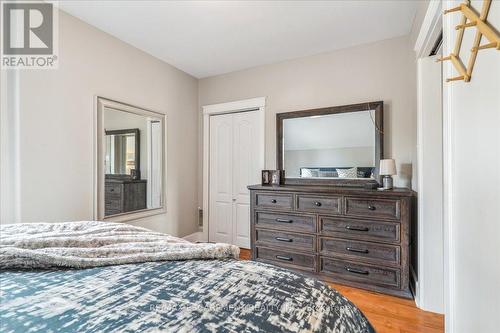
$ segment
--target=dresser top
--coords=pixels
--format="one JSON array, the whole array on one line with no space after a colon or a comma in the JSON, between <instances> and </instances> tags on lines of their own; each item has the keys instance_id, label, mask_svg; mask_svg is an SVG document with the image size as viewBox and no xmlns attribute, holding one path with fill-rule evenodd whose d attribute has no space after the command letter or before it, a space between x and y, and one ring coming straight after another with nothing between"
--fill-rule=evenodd
<instances>
[{"instance_id":1,"label":"dresser top","mask_svg":"<svg viewBox=\"0 0 500 333\"><path fill-rule=\"evenodd\" d=\"M415 192L407 188L396 188L389 190L366 189L359 187L333 186L302 185L282 185L278 186L262 185L257 184L248 186L249 190L267 191L290 192L309 192L329 194L342 194L365 195L390 196L414 196Z\"/></svg>"},{"instance_id":2,"label":"dresser top","mask_svg":"<svg viewBox=\"0 0 500 333\"><path fill-rule=\"evenodd\" d=\"M145 179L138 179L136 180L132 179L128 179L122 178L124 179L114 178L106 178L105 181L105 183L115 183L119 184L138 183L147 183L147 180Z\"/></svg>"}]
</instances>

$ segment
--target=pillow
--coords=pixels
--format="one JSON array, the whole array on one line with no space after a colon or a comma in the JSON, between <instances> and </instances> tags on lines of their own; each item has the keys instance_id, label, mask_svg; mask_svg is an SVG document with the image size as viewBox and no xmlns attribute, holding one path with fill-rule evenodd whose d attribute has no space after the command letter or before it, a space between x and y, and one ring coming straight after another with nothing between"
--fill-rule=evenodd
<instances>
[{"instance_id":1,"label":"pillow","mask_svg":"<svg viewBox=\"0 0 500 333\"><path fill-rule=\"evenodd\" d=\"M337 177L337 172L335 171L320 171L319 173L319 177L323 177L328 178Z\"/></svg>"},{"instance_id":2,"label":"pillow","mask_svg":"<svg viewBox=\"0 0 500 333\"><path fill-rule=\"evenodd\" d=\"M358 178L358 172L357 167L352 167L354 168L344 169L337 169L338 177L341 178Z\"/></svg>"},{"instance_id":3,"label":"pillow","mask_svg":"<svg viewBox=\"0 0 500 333\"><path fill-rule=\"evenodd\" d=\"M319 169L314 169L302 168L301 171L301 177L310 178L314 177L318 177L319 175Z\"/></svg>"}]
</instances>

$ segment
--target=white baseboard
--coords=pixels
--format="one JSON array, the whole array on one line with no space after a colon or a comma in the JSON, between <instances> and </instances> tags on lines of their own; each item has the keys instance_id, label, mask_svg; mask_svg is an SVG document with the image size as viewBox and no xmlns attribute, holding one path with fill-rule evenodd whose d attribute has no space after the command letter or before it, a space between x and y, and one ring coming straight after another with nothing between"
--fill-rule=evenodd
<instances>
[{"instance_id":1,"label":"white baseboard","mask_svg":"<svg viewBox=\"0 0 500 333\"><path fill-rule=\"evenodd\" d=\"M203 233L200 231L193 233L184 237L181 237L185 240L195 243L195 242L199 242L203 241Z\"/></svg>"}]
</instances>

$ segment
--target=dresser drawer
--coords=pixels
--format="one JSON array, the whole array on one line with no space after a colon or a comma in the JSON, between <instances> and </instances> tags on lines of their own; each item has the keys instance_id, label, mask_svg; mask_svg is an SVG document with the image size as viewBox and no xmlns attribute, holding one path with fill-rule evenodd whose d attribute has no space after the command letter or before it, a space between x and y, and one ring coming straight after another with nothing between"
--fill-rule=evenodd
<instances>
[{"instance_id":1,"label":"dresser drawer","mask_svg":"<svg viewBox=\"0 0 500 333\"><path fill-rule=\"evenodd\" d=\"M316 248L316 236L303 234L292 233L272 230L256 229L256 244L258 245L284 248L288 248L297 250L304 251L314 252Z\"/></svg>"},{"instance_id":2,"label":"dresser drawer","mask_svg":"<svg viewBox=\"0 0 500 333\"><path fill-rule=\"evenodd\" d=\"M315 212L333 214L341 214L341 197L333 197L331 196L327 197L323 196L319 196L297 195L297 210L302 211Z\"/></svg>"},{"instance_id":3,"label":"dresser drawer","mask_svg":"<svg viewBox=\"0 0 500 333\"><path fill-rule=\"evenodd\" d=\"M320 257L320 273L337 278L353 281L399 288L401 278L399 269L371 265L365 264L361 264L343 260L339 260Z\"/></svg>"},{"instance_id":4,"label":"dresser drawer","mask_svg":"<svg viewBox=\"0 0 500 333\"><path fill-rule=\"evenodd\" d=\"M105 197L105 209L108 210L117 210L121 211L122 209L122 202L120 198L113 198Z\"/></svg>"},{"instance_id":5,"label":"dresser drawer","mask_svg":"<svg viewBox=\"0 0 500 333\"><path fill-rule=\"evenodd\" d=\"M335 257L344 257L345 259L360 260L388 265L400 265L400 247L398 246L350 240L335 238L320 237L320 254Z\"/></svg>"},{"instance_id":6,"label":"dresser drawer","mask_svg":"<svg viewBox=\"0 0 500 333\"><path fill-rule=\"evenodd\" d=\"M293 209L293 194L276 194L260 193L256 193L256 207L266 208L289 209Z\"/></svg>"},{"instance_id":7,"label":"dresser drawer","mask_svg":"<svg viewBox=\"0 0 500 333\"><path fill-rule=\"evenodd\" d=\"M345 214L348 216L358 216L374 218L381 218L399 220L400 218L400 200L394 199L369 199L361 198L345 197Z\"/></svg>"},{"instance_id":8,"label":"dresser drawer","mask_svg":"<svg viewBox=\"0 0 500 333\"><path fill-rule=\"evenodd\" d=\"M290 251L284 250L279 250L266 248L256 246L256 259L259 260L272 263L277 264L281 266L302 269L302 270L315 271L315 256L306 254L296 253Z\"/></svg>"},{"instance_id":9,"label":"dresser drawer","mask_svg":"<svg viewBox=\"0 0 500 333\"><path fill-rule=\"evenodd\" d=\"M396 222L391 222L371 221L351 219L333 217L319 216L320 230L320 234L325 235L347 238L355 238L361 240L369 240L396 243L400 243L400 224Z\"/></svg>"},{"instance_id":10,"label":"dresser drawer","mask_svg":"<svg viewBox=\"0 0 500 333\"><path fill-rule=\"evenodd\" d=\"M106 208L105 210L105 214L106 216L120 214L123 212L120 210L110 209Z\"/></svg>"},{"instance_id":11,"label":"dresser drawer","mask_svg":"<svg viewBox=\"0 0 500 333\"><path fill-rule=\"evenodd\" d=\"M256 217L255 222L257 227L261 227L277 229L284 230L308 232L316 232L316 219L314 216L302 215L284 214L268 212L256 212Z\"/></svg>"},{"instance_id":12,"label":"dresser drawer","mask_svg":"<svg viewBox=\"0 0 500 333\"><path fill-rule=\"evenodd\" d=\"M114 196L112 195L120 196L122 192L122 185L120 184L111 184L107 183L105 186L105 195L107 196L109 195Z\"/></svg>"}]
</instances>

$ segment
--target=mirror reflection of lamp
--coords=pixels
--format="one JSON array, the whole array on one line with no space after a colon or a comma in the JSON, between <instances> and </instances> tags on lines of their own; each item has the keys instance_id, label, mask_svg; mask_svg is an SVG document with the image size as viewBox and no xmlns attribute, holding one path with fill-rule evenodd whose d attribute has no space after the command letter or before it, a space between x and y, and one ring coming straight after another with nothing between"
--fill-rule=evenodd
<instances>
[{"instance_id":1,"label":"mirror reflection of lamp","mask_svg":"<svg viewBox=\"0 0 500 333\"><path fill-rule=\"evenodd\" d=\"M383 159L381 160L380 161L380 170L379 174L384 177L383 178L383 189L392 189L393 187L393 180L392 175L396 175L397 173L395 161L394 159Z\"/></svg>"}]
</instances>

